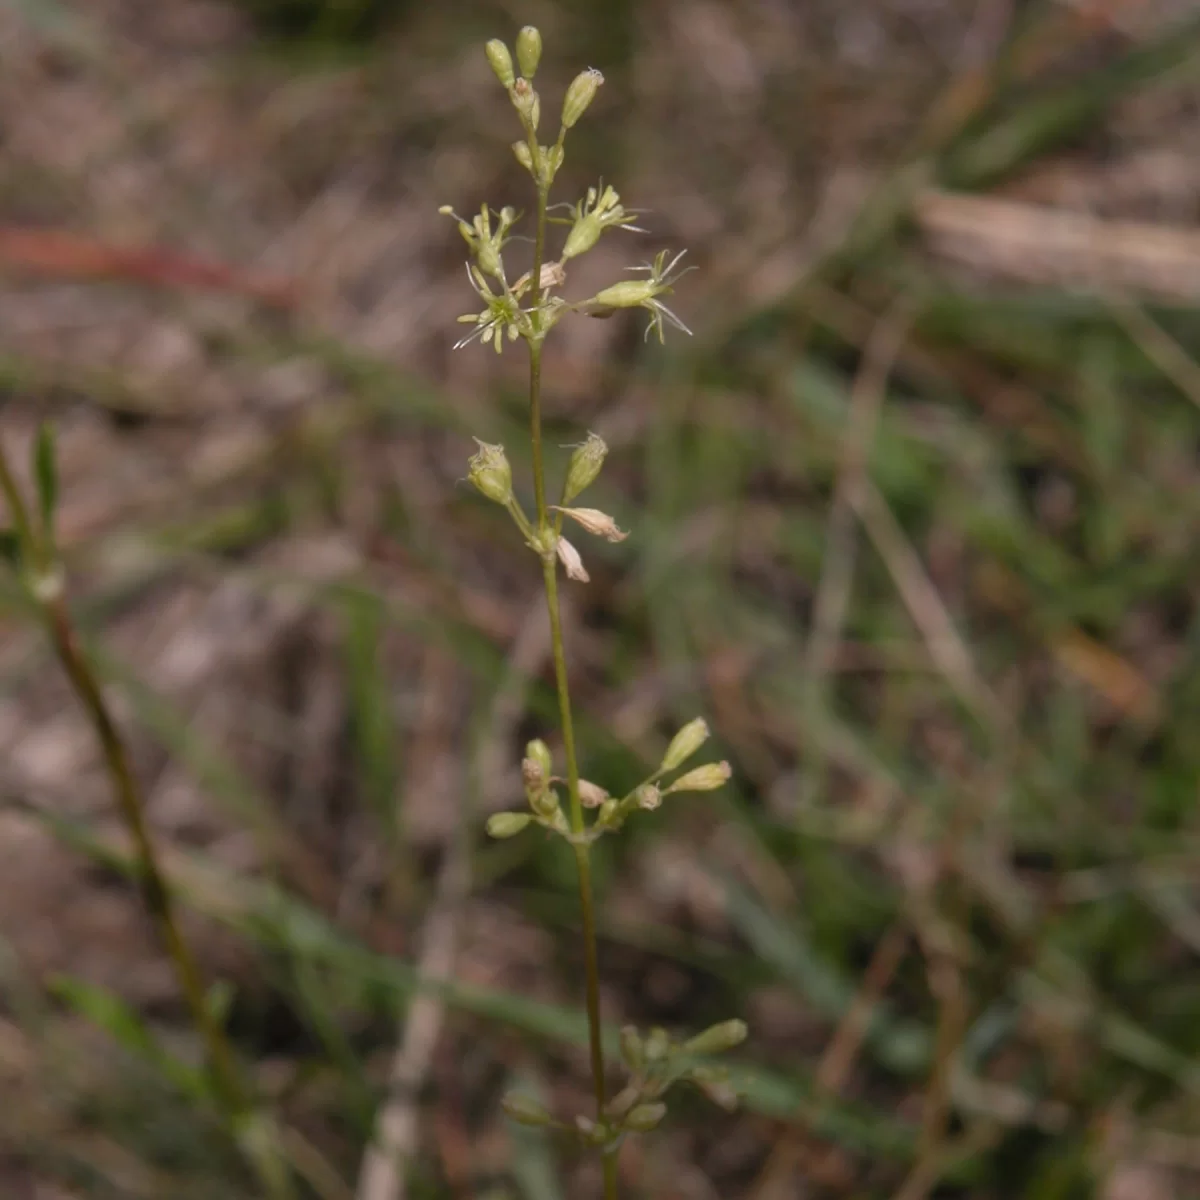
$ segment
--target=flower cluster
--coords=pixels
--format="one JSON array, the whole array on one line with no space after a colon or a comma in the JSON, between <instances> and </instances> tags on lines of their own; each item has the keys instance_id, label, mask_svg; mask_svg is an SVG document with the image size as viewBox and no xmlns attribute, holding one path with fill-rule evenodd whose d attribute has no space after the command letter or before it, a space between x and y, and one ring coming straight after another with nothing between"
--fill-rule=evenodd
<instances>
[{"instance_id":1,"label":"flower cluster","mask_svg":"<svg viewBox=\"0 0 1200 1200\"><path fill-rule=\"evenodd\" d=\"M438 210L454 219L469 249L468 277L484 308L457 318L473 329L455 345L459 348L477 340L500 351L506 340L540 340L567 310L594 316L607 316L621 308L644 307L650 314L647 336L652 329L662 342L665 322L688 334L687 327L661 300L685 272L677 270L682 254L676 254L667 264L668 252L662 251L653 263L630 269L648 273L645 280L618 282L581 301L568 302L552 293L566 284L566 264L591 250L609 229L646 233L635 221L638 211L625 208L615 188L602 185L590 188L576 205L557 205L571 215L548 218L549 223L569 226L559 257L542 262L536 282L529 271L510 286L503 253L519 215L508 205L495 213L486 206L469 222L447 205ZM514 154L534 179L542 204L564 159L565 136L590 106L605 78L591 67L577 75L564 96L557 139L552 145L538 142L542 100L531 83L541 58L541 37L528 26L517 36L515 64L511 50L497 38L487 44L487 60L515 106L525 136L513 144ZM521 307L527 296L531 304Z\"/></svg>"},{"instance_id":2,"label":"flower cluster","mask_svg":"<svg viewBox=\"0 0 1200 1200\"><path fill-rule=\"evenodd\" d=\"M656 1026L643 1036L634 1026L624 1026L620 1037L621 1057L629 1075L627 1084L611 1098L597 1118L577 1116L572 1126L556 1121L540 1102L522 1093L508 1093L501 1102L507 1116L519 1124L576 1133L585 1144L596 1147L606 1154L616 1154L627 1135L655 1130L666 1114L665 1094L677 1083L690 1083L727 1111L736 1107L737 1097L726 1070L703 1060L739 1046L747 1036L746 1023L737 1018L718 1023L683 1043L673 1040L665 1029Z\"/></svg>"},{"instance_id":3,"label":"flower cluster","mask_svg":"<svg viewBox=\"0 0 1200 1200\"><path fill-rule=\"evenodd\" d=\"M727 762L708 763L691 769L664 785L665 778L675 772L700 749L709 736L709 728L703 718L697 718L681 728L671 742L656 770L619 798L595 783L582 779L577 782L582 807L596 811L594 820L582 829L571 829L564 818L559 790L569 782L554 774L550 752L544 741L536 739L527 745L522 771L529 813L503 812L492 815L487 825L490 836L503 839L516 835L535 822L577 844L589 844L602 835L618 831L635 812L658 810L666 796L679 793L713 791L728 781L732 772ZM614 529L619 539L627 536Z\"/></svg>"}]
</instances>

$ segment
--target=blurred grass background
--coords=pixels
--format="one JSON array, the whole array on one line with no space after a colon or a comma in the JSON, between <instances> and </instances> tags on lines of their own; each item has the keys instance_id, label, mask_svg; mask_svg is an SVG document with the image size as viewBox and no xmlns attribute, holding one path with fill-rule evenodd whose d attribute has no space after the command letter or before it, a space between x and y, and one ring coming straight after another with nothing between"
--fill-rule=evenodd
<instances>
[{"instance_id":1,"label":"blurred grass background","mask_svg":"<svg viewBox=\"0 0 1200 1200\"><path fill-rule=\"evenodd\" d=\"M1200 571L1200 22L1189 2L831 0L389 3L378 0L8 0L0 5L0 437L20 449L47 415L60 427L63 539L75 605L134 745L156 828L227 1027L286 1126L288 1149L312 1196L363 1199L358 1168L381 1102L412 1120L404 1184L412 1197L580 1197L597 1188L568 1147L504 1126L496 1099L516 1080L568 1113L588 1103L573 881L561 853L534 837L486 845L484 817L519 798L519 748L555 719L539 587L499 515L460 484L475 434L524 459L521 356L449 350L468 302L457 234L435 209L524 202L512 125L479 47L531 21L545 34L544 96L589 64L608 81L569 150L561 200L602 176L647 214L653 237L608 238L571 281L578 296L667 245L696 261L675 306L697 335L644 349L637 319L564 324L546 364L551 445L597 430L613 448L595 500L634 536L590 551L591 585L569 591L567 620L587 777L617 788L641 776L682 721L706 713L736 776L723 794L671 803L598 853L607 1018L693 1029L737 1013L750 1020L738 1117L689 1101L623 1157L626 1194L672 1200L806 1196L1159 1200L1200 1194ZM127 879L128 861L90 734L10 581L0 593L0 982L0 1196L226 1198L254 1193L196 1091L198 1048Z\"/></svg>"}]
</instances>

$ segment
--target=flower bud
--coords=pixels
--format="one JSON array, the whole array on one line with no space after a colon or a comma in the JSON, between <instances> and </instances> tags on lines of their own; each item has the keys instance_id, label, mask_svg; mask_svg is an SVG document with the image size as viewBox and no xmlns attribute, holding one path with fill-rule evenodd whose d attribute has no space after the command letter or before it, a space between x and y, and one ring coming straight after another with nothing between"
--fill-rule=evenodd
<instances>
[{"instance_id":1,"label":"flower bud","mask_svg":"<svg viewBox=\"0 0 1200 1200\"><path fill-rule=\"evenodd\" d=\"M667 793L691 791L697 792L714 790L724 785L731 776L731 768L727 762L706 764L688 772L676 780L666 789Z\"/></svg>"},{"instance_id":2,"label":"flower bud","mask_svg":"<svg viewBox=\"0 0 1200 1200\"><path fill-rule=\"evenodd\" d=\"M526 757L522 762L522 778L527 795L531 795L544 789L547 777L536 760Z\"/></svg>"},{"instance_id":3,"label":"flower bud","mask_svg":"<svg viewBox=\"0 0 1200 1200\"><path fill-rule=\"evenodd\" d=\"M598 221L586 218L575 222L565 242L562 255L564 261L581 255L592 249L599 240L604 228Z\"/></svg>"},{"instance_id":4,"label":"flower bud","mask_svg":"<svg viewBox=\"0 0 1200 1200\"><path fill-rule=\"evenodd\" d=\"M700 1055L710 1055L722 1053L739 1045L746 1039L748 1031L746 1023L740 1019L733 1019L716 1024L687 1041L684 1046L685 1053Z\"/></svg>"},{"instance_id":5,"label":"flower bud","mask_svg":"<svg viewBox=\"0 0 1200 1200\"><path fill-rule=\"evenodd\" d=\"M626 1116L623 1123L626 1128L635 1132L648 1132L656 1128L666 1114L666 1105L660 1102L655 1102L636 1106Z\"/></svg>"},{"instance_id":6,"label":"flower bud","mask_svg":"<svg viewBox=\"0 0 1200 1200\"><path fill-rule=\"evenodd\" d=\"M653 784L643 784L634 793L638 807L646 811L652 811L660 807L662 800L662 794L657 786Z\"/></svg>"},{"instance_id":7,"label":"flower bud","mask_svg":"<svg viewBox=\"0 0 1200 1200\"><path fill-rule=\"evenodd\" d=\"M666 1030L660 1027L653 1027L644 1042L644 1052L646 1061L655 1062L665 1058L670 1048L670 1040Z\"/></svg>"},{"instance_id":8,"label":"flower bud","mask_svg":"<svg viewBox=\"0 0 1200 1200\"><path fill-rule=\"evenodd\" d=\"M510 96L515 107L523 119L533 130L537 129L540 117L540 100L537 93L529 82L524 77L517 77L510 91Z\"/></svg>"},{"instance_id":9,"label":"flower bud","mask_svg":"<svg viewBox=\"0 0 1200 1200\"><path fill-rule=\"evenodd\" d=\"M563 495L563 502L567 503L583 492L598 476L608 451L607 445L599 436L589 432L587 440L574 450L569 461Z\"/></svg>"},{"instance_id":10,"label":"flower bud","mask_svg":"<svg viewBox=\"0 0 1200 1200\"><path fill-rule=\"evenodd\" d=\"M560 810L560 803L556 791L551 787L547 786L537 790L531 790L527 792L528 803L536 816L543 820L551 820Z\"/></svg>"},{"instance_id":11,"label":"flower bud","mask_svg":"<svg viewBox=\"0 0 1200 1200\"><path fill-rule=\"evenodd\" d=\"M620 530L611 516L597 509L551 506L574 520L590 533L603 537L610 542L619 542L628 537L628 533Z\"/></svg>"},{"instance_id":12,"label":"flower bud","mask_svg":"<svg viewBox=\"0 0 1200 1200\"><path fill-rule=\"evenodd\" d=\"M595 1145L601 1144L608 1136L607 1131L603 1125L599 1125L596 1121L584 1115L580 1114L575 1117L574 1124L579 1134L587 1141Z\"/></svg>"},{"instance_id":13,"label":"flower bud","mask_svg":"<svg viewBox=\"0 0 1200 1200\"><path fill-rule=\"evenodd\" d=\"M488 61L501 84L507 89L514 88L515 76L511 53L505 43L499 39L492 39L487 43L485 50Z\"/></svg>"},{"instance_id":14,"label":"flower bud","mask_svg":"<svg viewBox=\"0 0 1200 1200\"><path fill-rule=\"evenodd\" d=\"M568 578L582 582L590 582L590 577L583 565L578 551L566 538L558 537L556 545L556 552L563 564Z\"/></svg>"},{"instance_id":15,"label":"flower bud","mask_svg":"<svg viewBox=\"0 0 1200 1200\"><path fill-rule=\"evenodd\" d=\"M562 115L562 127L569 129L576 124L594 98L599 87L605 81L602 73L594 69L588 69L577 76L568 87L564 100Z\"/></svg>"},{"instance_id":16,"label":"flower bud","mask_svg":"<svg viewBox=\"0 0 1200 1200\"><path fill-rule=\"evenodd\" d=\"M527 25L519 31L516 41L517 61L522 75L529 79L533 78L537 69L542 51L542 40L539 30L535 27Z\"/></svg>"},{"instance_id":17,"label":"flower bud","mask_svg":"<svg viewBox=\"0 0 1200 1200\"><path fill-rule=\"evenodd\" d=\"M660 770L665 773L677 769L700 748L709 736L709 727L703 718L698 717L680 729L670 743L660 765Z\"/></svg>"},{"instance_id":18,"label":"flower bud","mask_svg":"<svg viewBox=\"0 0 1200 1200\"><path fill-rule=\"evenodd\" d=\"M615 798L611 797L602 802L597 817L597 824L604 828L612 825L620 809L620 801Z\"/></svg>"},{"instance_id":19,"label":"flower bud","mask_svg":"<svg viewBox=\"0 0 1200 1200\"><path fill-rule=\"evenodd\" d=\"M489 835L497 839L506 839L521 833L530 822L531 818L527 813L503 812L492 815L488 820L486 828Z\"/></svg>"},{"instance_id":20,"label":"flower bud","mask_svg":"<svg viewBox=\"0 0 1200 1200\"><path fill-rule=\"evenodd\" d=\"M469 460L469 479L484 496L503 506L508 506L513 500L511 481L511 468L502 445L490 445L475 438L480 450Z\"/></svg>"},{"instance_id":21,"label":"flower bud","mask_svg":"<svg viewBox=\"0 0 1200 1200\"><path fill-rule=\"evenodd\" d=\"M523 1125L538 1127L545 1127L553 1123L550 1114L540 1102L530 1096L515 1092L505 1093L501 1100L501 1108L510 1119Z\"/></svg>"},{"instance_id":22,"label":"flower bud","mask_svg":"<svg viewBox=\"0 0 1200 1200\"><path fill-rule=\"evenodd\" d=\"M532 154L528 142L524 141L517 141L512 144L512 149L517 160L524 168L532 173L534 168Z\"/></svg>"},{"instance_id":23,"label":"flower bud","mask_svg":"<svg viewBox=\"0 0 1200 1200\"><path fill-rule=\"evenodd\" d=\"M623 280L604 289L591 298L590 303L602 309L636 307L642 306L665 290L650 279L645 280Z\"/></svg>"},{"instance_id":24,"label":"flower bud","mask_svg":"<svg viewBox=\"0 0 1200 1200\"><path fill-rule=\"evenodd\" d=\"M581 779L578 785L580 800L582 805L587 808L597 808L603 805L609 796L608 792L597 784Z\"/></svg>"},{"instance_id":25,"label":"flower bud","mask_svg":"<svg viewBox=\"0 0 1200 1200\"><path fill-rule=\"evenodd\" d=\"M641 1090L633 1083L624 1088L605 1105L605 1113L608 1117L618 1119L624 1116L634 1107L641 1096Z\"/></svg>"},{"instance_id":26,"label":"flower bud","mask_svg":"<svg viewBox=\"0 0 1200 1200\"><path fill-rule=\"evenodd\" d=\"M726 1068L703 1063L691 1066L683 1077L699 1085L725 1083L729 1081L729 1073Z\"/></svg>"},{"instance_id":27,"label":"flower bud","mask_svg":"<svg viewBox=\"0 0 1200 1200\"><path fill-rule=\"evenodd\" d=\"M565 151L561 145L556 144L548 147L542 147L542 158L545 165L545 181L547 187L552 183L565 158Z\"/></svg>"},{"instance_id":28,"label":"flower bud","mask_svg":"<svg viewBox=\"0 0 1200 1200\"><path fill-rule=\"evenodd\" d=\"M526 762L531 761L539 768L541 781L548 779L552 772L552 759L550 751L546 743L541 739L534 739L527 743L525 750Z\"/></svg>"},{"instance_id":29,"label":"flower bud","mask_svg":"<svg viewBox=\"0 0 1200 1200\"><path fill-rule=\"evenodd\" d=\"M644 1052L642 1040L635 1026L627 1025L620 1030L620 1051L622 1059L631 1071L640 1071L644 1063Z\"/></svg>"}]
</instances>

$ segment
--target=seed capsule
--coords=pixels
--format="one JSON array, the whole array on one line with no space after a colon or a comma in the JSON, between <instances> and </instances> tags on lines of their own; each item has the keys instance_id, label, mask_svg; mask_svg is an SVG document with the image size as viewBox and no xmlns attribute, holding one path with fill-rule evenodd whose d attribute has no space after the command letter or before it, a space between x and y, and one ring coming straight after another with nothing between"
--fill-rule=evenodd
<instances>
[{"instance_id":1,"label":"seed capsule","mask_svg":"<svg viewBox=\"0 0 1200 1200\"><path fill-rule=\"evenodd\" d=\"M569 86L564 99L562 114L562 125L568 129L574 126L586 110L594 98L599 87L605 81L602 73L594 69L589 69L577 75Z\"/></svg>"},{"instance_id":2,"label":"seed capsule","mask_svg":"<svg viewBox=\"0 0 1200 1200\"><path fill-rule=\"evenodd\" d=\"M563 497L564 503L568 503L584 491L598 477L608 450L607 445L599 436L589 432L587 439L583 444L575 448L569 460Z\"/></svg>"},{"instance_id":3,"label":"seed capsule","mask_svg":"<svg viewBox=\"0 0 1200 1200\"><path fill-rule=\"evenodd\" d=\"M469 460L469 479L484 496L503 506L508 506L513 499L511 468L502 445L490 445L475 438L480 450Z\"/></svg>"}]
</instances>

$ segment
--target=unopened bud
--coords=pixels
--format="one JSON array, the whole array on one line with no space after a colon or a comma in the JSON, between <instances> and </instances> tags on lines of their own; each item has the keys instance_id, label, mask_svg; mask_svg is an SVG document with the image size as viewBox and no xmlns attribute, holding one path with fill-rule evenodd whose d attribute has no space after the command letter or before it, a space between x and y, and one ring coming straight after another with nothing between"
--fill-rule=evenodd
<instances>
[{"instance_id":1,"label":"unopened bud","mask_svg":"<svg viewBox=\"0 0 1200 1200\"><path fill-rule=\"evenodd\" d=\"M578 786L580 800L582 805L587 808L599 808L609 797L608 792L598 785L590 781L580 779Z\"/></svg>"},{"instance_id":2,"label":"unopened bud","mask_svg":"<svg viewBox=\"0 0 1200 1200\"><path fill-rule=\"evenodd\" d=\"M558 537L556 545L556 552L563 564L568 578L582 582L590 582L590 577L583 565L578 551L566 538Z\"/></svg>"},{"instance_id":3,"label":"unopened bud","mask_svg":"<svg viewBox=\"0 0 1200 1200\"><path fill-rule=\"evenodd\" d=\"M641 1090L633 1083L624 1088L605 1105L605 1112L608 1117L620 1119L634 1107L641 1096Z\"/></svg>"},{"instance_id":4,"label":"unopened bud","mask_svg":"<svg viewBox=\"0 0 1200 1200\"><path fill-rule=\"evenodd\" d=\"M503 506L508 506L513 498L511 482L511 468L502 445L490 445L475 438L480 450L469 460L469 479L484 496Z\"/></svg>"},{"instance_id":5,"label":"unopened bud","mask_svg":"<svg viewBox=\"0 0 1200 1200\"><path fill-rule=\"evenodd\" d=\"M528 803L535 814L541 819L546 820L552 819L560 810L560 803L556 791L550 787L545 787L539 790L532 790L527 793Z\"/></svg>"},{"instance_id":6,"label":"unopened bud","mask_svg":"<svg viewBox=\"0 0 1200 1200\"><path fill-rule=\"evenodd\" d=\"M568 87L564 100L562 115L562 125L568 129L574 126L586 110L594 98L599 87L605 81L602 73L594 69L588 69L577 76Z\"/></svg>"},{"instance_id":7,"label":"unopened bud","mask_svg":"<svg viewBox=\"0 0 1200 1200\"><path fill-rule=\"evenodd\" d=\"M666 1030L660 1027L653 1027L644 1042L644 1052L646 1061L653 1062L663 1059L668 1053L670 1046L670 1040Z\"/></svg>"},{"instance_id":8,"label":"unopened bud","mask_svg":"<svg viewBox=\"0 0 1200 1200\"><path fill-rule=\"evenodd\" d=\"M673 782L665 791L669 793L691 791L698 792L714 790L724 785L731 776L731 769L728 762L706 764L686 773Z\"/></svg>"},{"instance_id":9,"label":"unopened bud","mask_svg":"<svg viewBox=\"0 0 1200 1200\"><path fill-rule=\"evenodd\" d=\"M507 89L514 88L515 76L511 53L505 43L499 39L492 39L487 43L485 50L488 61L501 84Z\"/></svg>"},{"instance_id":10,"label":"unopened bud","mask_svg":"<svg viewBox=\"0 0 1200 1200\"><path fill-rule=\"evenodd\" d=\"M622 541L628 537L628 533L619 529L612 517L600 510L588 508L576 508L553 506L559 511L573 519L587 531L614 543Z\"/></svg>"},{"instance_id":11,"label":"unopened bud","mask_svg":"<svg viewBox=\"0 0 1200 1200\"><path fill-rule=\"evenodd\" d=\"M597 817L597 823L602 827L608 827L612 825L620 809L620 802L615 798L610 797L601 804Z\"/></svg>"},{"instance_id":12,"label":"unopened bud","mask_svg":"<svg viewBox=\"0 0 1200 1200\"><path fill-rule=\"evenodd\" d=\"M524 786L528 794L542 790L546 784L547 775L536 760L526 757L522 762L522 777Z\"/></svg>"},{"instance_id":13,"label":"unopened bud","mask_svg":"<svg viewBox=\"0 0 1200 1200\"><path fill-rule=\"evenodd\" d=\"M600 309L630 308L642 306L664 291L664 286L647 278L646 280L624 280L603 289L592 297L589 303Z\"/></svg>"},{"instance_id":14,"label":"unopened bud","mask_svg":"<svg viewBox=\"0 0 1200 1200\"><path fill-rule=\"evenodd\" d=\"M501 1101L501 1106L506 1115L512 1120L523 1125L538 1127L545 1127L552 1124L552 1118L543 1105L532 1097L519 1093L511 1092L504 1095Z\"/></svg>"},{"instance_id":15,"label":"unopened bud","mask_svg":"<svg viewBox=\"0 0 1200 1200\"><path fill-rule=\"evenodd\" d=\"M565 151L561 145L556 144L548 147L542 147L542 158L545 165L545 182L547 186L553 181L565 158Z\"/></svg>"},{"instance_id":16,"label":"unopened bud","mask_svg":"<svg viewBox=\"0 0 1200 1200\"><path fill-rule=\"evenodd\" d=\"M517 160L527 171L533 172L533 159L529 144L525 141L517 141L512 144L512 149Z\"/></svg>"},{"instance_id":17,"label":"unopened bud","mask_svg":"<svg viewBox=\"0 0 1200 1200\"><path fill-rule=\"evenodd\" d=\"M518 77L513 84L509 94L518 112L526 122L533 130L537 129L540 117L540 100L537 93L530 83L524 77Z\"/></svg>"},{"instance_id":18,"label":"unopened bud","mask_svg":"<svg viewBox=\"0 0 1200 1200\"><path fill-rule=\"evenodd\" d=\"M589 433L586 441L574 450L569 461L563 495L563 502L568 503L584 491L598 477L608 450L607 446L603 439L593 433Z\"/></svg>"},{"instance_id":19,"label":"unopened bud","mask_svg":"<svg viewBox=\"0 0 1200 1200\"><path fill-rule=\"evenodd\" d=\"M638 807L646 811L652 811L660 807L662 800L662 794L657 786L653 784L643 784L635 791L635 797Z\"/></svg>"},{"instance_id":20,"label":"unopened bud","mask_svg":"<svg viewBox=\"0 0 1200 1200\"><path fill-rule=\"evenodd\" d=\"M710 1055L722 1053L739 1045L746 1039L748 1031L746 1023L740 1019L731 1019L712 1026L685 1043L684 1048L686 1053L698 1055Z\"/></svg>"},{"instance_id":21,"label":"unopened bud","mask_svg":"<svg viewBox=\"0 0 1200 1200\"><path fill-rule=\"evenodd\" d=\"M540 769L542 781L548 778L552 772L552 759L550 751L546 743L541 739L533 739L526 744L525 753L526 760L532 760Z\"/></svg>"},{"instance_id":22,"label":"unopened bud","mask_svg":"<svg viewBox=\"0 0 1200 1200\"><path fill-rule=\"evenodd\" d=\"M698 717L681 728L673 738L660 764L660 770L665 773L677 769L698 750L709 737L709 727L703 718Z\"/></svg>"},{"instance_id":23,"label":"unopened bud","mask_svg":"<svg viewBox=\"0 0 1200 1200\"><path fill-rule=\"evenodd\" d=\"M635 1026L627 1025L620 1030L620 1051L622 1059L631 1071L639 1071L644 1063L644 1050L642 1040Z\"/></svg>"},{"instance_id":24,"label":"unopened bud","mask_svg":"<svg viewBox=\"0 0 1200 1200\"><path fill-rule=\"evenodd\" d=\"M522 74L529 79L533 78L537 69L542 51L542 39L539 30L535 27L527 25L519 31L516 41L517 61Z\"/></svg>"},{"instance_id":25,"label":"unopened bud","mask_svg":"<svg viewBox=\"0 0 1200 1200\"><path fill-rule=\"evenodd\" d=\"M632 1109L625 1118L623 1123L626 1128L635 1132L648 1132L656 1128L666 1114L666 1105L660 1102L655 1102L639 1105Z\"/></svg>"},{"instance_id":26,"label":"unopened bud","mask_svg":"<svg viewBox=\"0 0 1200 1200\"><path fill-rule=\"evenodd\" d=\"M488 819L486 828L489 835L497 839L505 839L513 837L523 831L530 822L531 818L527 813L504 812L495 814Z\"/></svg>"}]
</instances>

